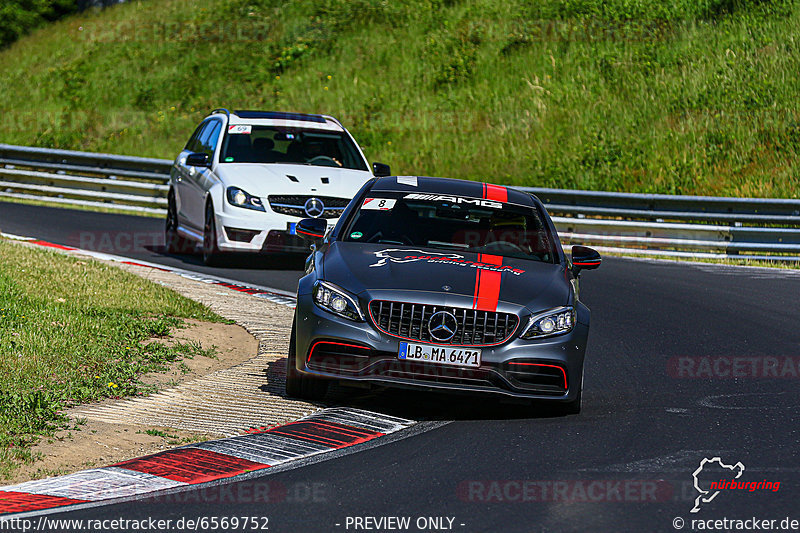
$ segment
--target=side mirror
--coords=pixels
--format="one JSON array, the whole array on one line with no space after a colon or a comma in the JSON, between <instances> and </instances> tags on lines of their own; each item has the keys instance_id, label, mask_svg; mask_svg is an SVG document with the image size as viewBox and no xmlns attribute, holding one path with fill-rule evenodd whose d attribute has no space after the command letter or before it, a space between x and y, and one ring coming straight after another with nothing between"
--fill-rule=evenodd
<instances>
[{"instance_id":1,"label":"side mirror","mask_svg":"<svg viewBox=\"0 0 800 533\"><path fill-rule=\"evenodd\" d=\"M390 166L382 163L375 162L372 164L373 170L373 176L378 177L390 176L391 174Z\"/></svg>"},{"instance_id":2,"label":"side mirror","mask_svg":"<svg viewBox=\"0 0 800 533\"><path fill-rule=\"evenodd\" d=\"M326 219L318 218L307 218L299 221L296 225L295 231L298 236L306 240L314 242L318 242L323 239L327 230L327 223Z\"/></svg>"},{"instance_id":3,"label":"side mirror","mask_svg":"<svg viewBox=\"0 0 800 533\"><path fill-rule=\"evenodd\" d=\"M599 253L593 249L588 247L576 245L572 247L572 269L573 275L577 276L581 270L590 270L597 269L601 264L602 259Z\"/></svg>"},{"instance_id":4,"label":"side mirror","mask_svg":"<svg viewBox=\"0 0 800 533\"><path fill-rule=\"evenodd\" d=\"M207 153L192 153L187 156L186 161L186 165L194 167L210 167L210 159Z\"/></svg>"}]
</instances>

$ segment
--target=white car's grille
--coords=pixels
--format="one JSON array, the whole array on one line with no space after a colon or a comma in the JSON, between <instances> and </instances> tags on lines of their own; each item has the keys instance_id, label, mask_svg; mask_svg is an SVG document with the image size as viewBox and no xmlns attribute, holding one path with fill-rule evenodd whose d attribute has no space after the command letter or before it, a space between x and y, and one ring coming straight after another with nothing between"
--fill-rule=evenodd
<instances>
[{"instance_id":1,"label":"white car's grille","mask_svg":"<svg viewBox=\"0 0 800 533\"><path fill-rule=\"evenodd\" d=\"M268 199L271 209L277 213L304 218L310 217L319 218L332 219L340 217L350 200L346 198L342 198L322 196L298 195L270 195Z\"/></svg>"}]
</instances>

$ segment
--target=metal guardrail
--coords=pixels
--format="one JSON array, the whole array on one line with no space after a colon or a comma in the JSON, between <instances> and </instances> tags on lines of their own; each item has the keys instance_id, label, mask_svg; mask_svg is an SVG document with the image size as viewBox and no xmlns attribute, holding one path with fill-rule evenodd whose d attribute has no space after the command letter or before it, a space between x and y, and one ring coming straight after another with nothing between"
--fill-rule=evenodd
<instances>
[{"instance_id":1,"label":"metal guardrail","mask_svg":"<svg viewBox=\"0 0 800 533\"><path fill-rule=\"evenodd\" d=\"M771 199L625 193L518 187L539 197L546 205L559 231L563 243L593 245L607 251L651 255L706 257L726 257L792 261L800 261L800 247L800 199Z\"/></svg>"},{"instance_id":2,"label":"metal guardrail","mask_svg":"<svg viewBox=\"0 0 800 533\"><path fill-rule=\"evenodd\" d=\"M516 187L540 197L552 215L563 243L593 245L602 250L624 253L702 257L732 257L800 261L800 199L769 199L621 193L524 187ZM113 208L117 210L165 214L169 172L173 161L166 160L16 146L0 144L0 196L39 200L54 203Z\"/></svg>"},{"instance_id":3,"label":"metal guardrail","mask_svg":"<svg viewBox=\"0 0 800 533\"><path fill-rule=\"evenodd\" d=\"M111 208L124 211L166 214L169 173L172 161L166 160L61 150L57 150L0 144L0 196L40 200L55 203Z\"/></svg>"}]
</instances>

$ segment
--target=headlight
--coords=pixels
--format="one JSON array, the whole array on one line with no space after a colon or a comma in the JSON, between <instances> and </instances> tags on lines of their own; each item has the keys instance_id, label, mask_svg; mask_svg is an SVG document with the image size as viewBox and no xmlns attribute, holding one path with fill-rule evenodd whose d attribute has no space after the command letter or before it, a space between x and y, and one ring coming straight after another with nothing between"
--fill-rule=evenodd
<instances>
[{"instance_id":1,"label":"headlight","mask_svg":"<svg viewBox=\"0 0 800 533\"><path fill-rule=\"evenodd\" d=\"M520 337L526 339L540 338L564 334L572 330L576 318L574 309L569 306L556 308L535 315L530 318L526 327Z\"/></svg>"},{"instance_id":2,"label":"headlight","mask_svg":"<svg viewBox=\"0 0 800 533\"><path fill-rule=\"evenodd\" d=\"M328 282L322 281L317 281L314 286L313 293L313 297L316 304L325 310L348 319L356 321L364 321L365 319L356 299L340 288Z\"/></svg>"},{"instance_id":3,"label":"headlight","mask_svg":"<svg viewBox=\"0 0 800 533\"><path fill-rule=\"evenodd\" d=\"M235 187L228 187L227 192L227 196L229 203L235 206L245 208L261 211L265 211L263 203L261 199L251 195L242 189Z\"/></svg>"}]
</instances>

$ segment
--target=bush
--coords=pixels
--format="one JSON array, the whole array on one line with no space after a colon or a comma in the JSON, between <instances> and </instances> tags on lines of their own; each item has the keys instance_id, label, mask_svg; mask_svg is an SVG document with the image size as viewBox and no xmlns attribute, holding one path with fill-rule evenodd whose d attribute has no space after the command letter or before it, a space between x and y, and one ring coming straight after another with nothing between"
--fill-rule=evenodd
<instances>
[{"instance_id":1,"label":"bush","mask_svg":"<svg viewBox=\"0 0 800 533\"><path fill-rule=\"evenodd\" d=\"M60 18L77 10L77 2L73 0L4 0L0 5L0 48L7 46L21 36L46 23Z\"/></svg>"}]
</instances>

